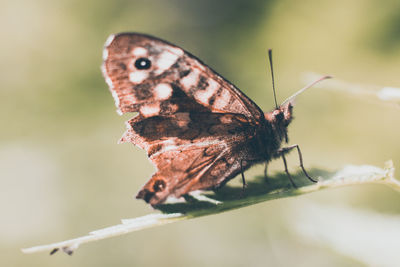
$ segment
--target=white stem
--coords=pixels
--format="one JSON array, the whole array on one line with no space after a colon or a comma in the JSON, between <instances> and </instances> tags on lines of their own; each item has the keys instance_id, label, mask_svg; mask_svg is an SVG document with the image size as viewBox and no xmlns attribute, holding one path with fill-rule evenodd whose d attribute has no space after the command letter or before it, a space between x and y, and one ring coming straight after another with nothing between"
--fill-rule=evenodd
<instances>
[{"instance_id":1,"label":"white stem","mask_svg":"<svg viewBox=\"0 0 400 267\"><path fill-rule=\"evenodd\" d=\"M216 199L211 202L209 196L205 199L209 206L195 205L201 202L188 203L185 209L185 214L183 211L164 214L156 213L151 214L141 217L130 219L124 219L120 224L91 232L87 235L77 238L51 244L22 249L23 253L33 253L47 251L54 252L60 249L69 254L70 254L82 244L125 234L136 231L179 221L223 212L259 203L265 201L276 199L296 196L317 191L328 188L333 188L361 184L384 184L400 191L400 182L394 178L394 169L392 161L386 162L385 169L367 165L361 166L348 166L337 172L333 175L324 178L320 177L317 184L311 184L307 179L303 179L305 182L297 188L287 188L286 183L282 183L281 179L270 179L269 183L265 183L263 176L259 181L254 183L253 188L259 188L251 192L251 181L247 190L244 198L232 198L225 200ZM266 188L265 194L260 194L259 187ZM305 178L299 174L296 178L296 182L299 183L300 178ZM197 196L198 201L203 201L203 198ZM171 207L175 204L169 204Z\"/></svg>"}]
</instances>

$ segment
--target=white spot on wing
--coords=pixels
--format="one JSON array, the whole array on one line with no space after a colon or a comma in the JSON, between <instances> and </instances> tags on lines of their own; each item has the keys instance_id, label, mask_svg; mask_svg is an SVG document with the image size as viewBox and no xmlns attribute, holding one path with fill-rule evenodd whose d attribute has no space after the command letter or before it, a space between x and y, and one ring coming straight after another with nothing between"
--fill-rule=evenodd
<instances>
[{"instance_id":1,"label":"white spot on wing","mask_svg":"<svg viewBox=\"0 0 400 267\"><path fill-rule=\"evenodd\" d=\"M159 56L156 62L157 67L155 70L155 74L159 75L172 66L177 60L179 56L169 51L163 51Z\"/></svg>"},{"instance_id":2,"label":"white spot on wing","mask_svg":"<svg viewBox=\"0 0 400 267\"><path fill-rule=\"evenodd\" d=\"M164 83L160 83L162 84L158 84L154 89L154 97L158 100L164 100L169 98L172 94L172 88L170 84Z\"/></svg>"},{"instance_id":3,"label":"white spot on wing","mask_svg":"<svg viewBox=\"0 0 400 267\"><path fill-rule=\"evenodd\" d=\"M223 91L222 89L221 95L216 98L214 103L213 106L214 108L219 109L224 109L222 108L226 107L230 100L230 94L228 90L224 89Z\"/></svg>"},{"instance_id":4,"label":"white spot on wing","mask_svg":"<svg viewBox=\"0 0 400 267\"><path fill-rule=\"evenodd\" d=\"M136 84L141 82L148 77L148 73L144 71L134 71L136 72L131 72L129 75L129 79L131 82Z\"/></svg>"},{"instance_id":5,"label":"white spot on wing","mask_svg":"<svg viewBox=\"0 0 400 267\"><path fill-rule=\"evenodd\" d=\"M177 47L170 47L169 50L173 53L178 56L183 56L184 53L182 49Z\"/></svg>"},{"instance_id":6,"label":"white spot on wing","mask_svg":"<svg viewBox=\"0 0 400 267\"><path fill-rule=\"evenodd\" d=\"M151 104L146 104L140 107L140 113L145 117L149 117L157 115L160 113L160 107L159 103L155 103Z\"/></svg>"},{"instance_id":7,"label":"white spot on wing","mask_svg":"<svg viewBox=\"0 0 400 267\"><path fill-rule=\"evenodd\" d=\"M195 69L193 69L188 75L181 79L180 83L182 84L185 90L183 91L185 91L191 87L192 86L197 85L199 76L199 71Z\"/></svg>"},{"instance_id":8,"label":"white spot on wing","mask_svg":"<svg viewBox=\"0 0 400 267\"><path fill-rule=\"evenodd\" d=\"M145 48L141 47L138 47L134 48L132 52L134 56L139 57L148 55L147 54L147 50Z\"/></svg>"},{"instance_id":9,"label":"white spot on wing","mask_svg":"<svg viewBox=\"0 0 400 267\"><path fill-rule=\"evenodd\" d=\"M208 82L209 85L208 86L205 90L197 90L194 96L200 103L207 105L209 104L209 101L212 95L218 90L219 86L219 85L215 80L211 79L209 79Z\"/></svg>"}]
</instances>

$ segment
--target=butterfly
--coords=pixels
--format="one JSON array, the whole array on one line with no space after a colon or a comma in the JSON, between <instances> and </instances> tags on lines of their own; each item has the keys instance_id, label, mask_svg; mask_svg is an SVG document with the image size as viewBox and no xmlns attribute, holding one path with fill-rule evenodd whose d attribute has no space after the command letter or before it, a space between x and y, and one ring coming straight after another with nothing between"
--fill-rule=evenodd
<instances>
[{"instance_id":1,"label":"butterfly","mask_svg":"<svg viewBox=\"0 0 400 267\"><path fill-rule=\"evenodd\" d=\"M152 36L136 33L120 33L109 37L104 45L102 72L114 98L118 113L138 112L138 114L127 122L127 129L119 142L131 142L146 151L149 158L156 167L156 171L135 197L144 200L154 206L162 203L169 197L179 198L193 191L219 188L240 173L245 186L244 171L257 163L268 162L275 158L282 157L285 165L285 170L292 183L284 155L296 147L299 154L301 167L309 179L313 180L306 172L303 166L300 148L296 145L281 148L282 142L288 143L287 127L292 120L294 97L309 87L304 88L272 111L264 113L256 104L241 91L194 56L177 46Z\"/></svg>"}]
</instances>

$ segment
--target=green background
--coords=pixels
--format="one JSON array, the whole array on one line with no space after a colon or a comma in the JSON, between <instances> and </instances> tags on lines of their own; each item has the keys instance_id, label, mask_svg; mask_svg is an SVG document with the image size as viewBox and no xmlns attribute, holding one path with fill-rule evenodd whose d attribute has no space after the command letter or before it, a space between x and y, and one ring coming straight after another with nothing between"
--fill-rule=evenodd
<instances>
[{"instance_id":1,"label":"green background","mask_svg":"<svg viewBox=\"0 0 400 267\"><path fill-rule=\"evenodd\" d=\"M292 231L296 212L301 213L301 203L338 204L393 214L400 214L399 195L388 188L377 186L361 186L322 192L292 199L273 201L226 213L178 223L89 244L82 247L71 257L58 253L50 258L46 253L27 255L21 254L20 248L77 237L90 231L119 223L119 219L141 216L152 211L149 206L133 197L154 171L144 152L130 144L116 145L125 128L124 124L133 114L118 116L111 96L101 74L102 47L109 34L125 31L143 32L168 40L191 52L240 88L266 112L274 107L267 56L267 48L273 48L278 102L282 101L304 85L302 74L308 71L334 75L336 79L373 86L378 89L385 86L399 87L400 39L400 5L398 1L356 0L319 1L315 0L247 1L241 0L169 1L97 1L2 0L0 8L1 47L0 52L0 116L1 120L0 143L0 234L0 266L312 266L363 266L359 262L325 247L305 241ZM289 129L290 143L298 143L302 149L306 168L338 169L347 164L370 164L380 166L388 159L393 159L395 166L400 166L400 152L398 141L400 126L400 109L370 97L356 96L339 91L314 88L299 97L294 112L295 118ZM263 166L257 166L245 173L248 178L262 174ZM298 163L296 153L288 157L291 171L295 172ZM271 173L284 171L279 159L271 164ZM239 184L238 178L230 184Z\"/></svg>"}]
</instances>

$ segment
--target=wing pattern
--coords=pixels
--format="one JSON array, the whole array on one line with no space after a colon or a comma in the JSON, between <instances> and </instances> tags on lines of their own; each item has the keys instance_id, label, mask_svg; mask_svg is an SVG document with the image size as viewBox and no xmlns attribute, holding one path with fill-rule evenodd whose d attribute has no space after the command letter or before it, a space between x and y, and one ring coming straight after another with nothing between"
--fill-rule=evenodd
<instances>
[{"instance_id":1,"label":"wing pattern","mask_svg":"<svg viewBox=\"0 0 400 267\"><path fill-rule=\"evenodd\" d=\"M102 70L116 104L118 113L139 112L137 116L127 122L127 130L121 139L122 142L130 142L146 150L150 159L155 165L157 170L136 196L153 205L160 204L170 196L179 197L194 190L215 188L223 184L241 171L240 160L245 157L260 158L257 154L259 141L255 137L256 128L264 118L263 111L238 89L192 55L176 46L151 36L133 33L124 33L109 37L105 45Z\"/></svg>"}]
</instances>

